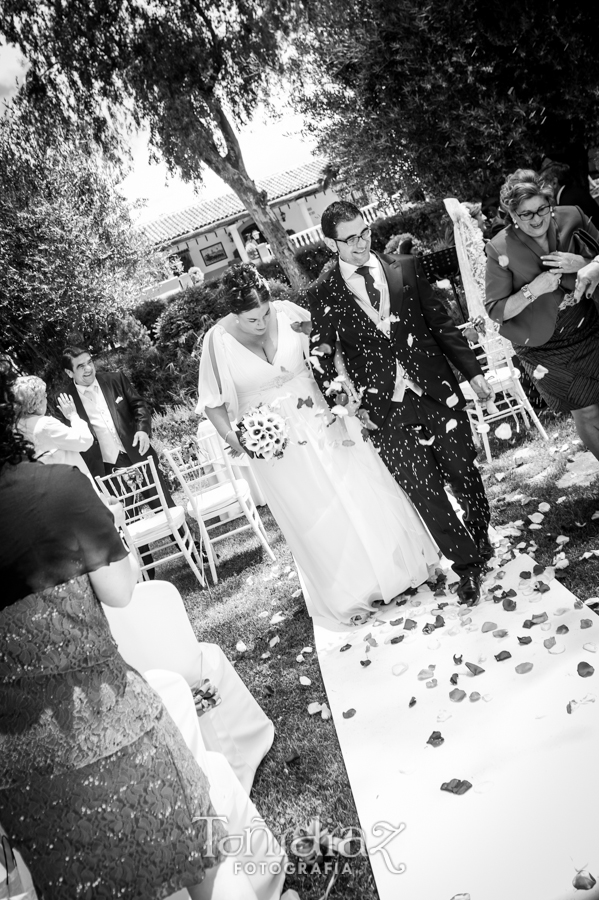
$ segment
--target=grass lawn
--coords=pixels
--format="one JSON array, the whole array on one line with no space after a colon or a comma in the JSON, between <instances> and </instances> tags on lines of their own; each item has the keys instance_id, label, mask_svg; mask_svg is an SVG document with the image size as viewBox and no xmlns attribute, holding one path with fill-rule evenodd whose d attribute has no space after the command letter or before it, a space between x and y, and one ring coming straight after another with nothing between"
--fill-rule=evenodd
<instances>
[{"instance_id":1,"label":"grass lawn","mask_svg":"<svg viewBox=\"0 0 599 900\"><path fill-rule=\"evenodd\" d=\"M197 637L218 643L236 665L239 673L276 726L275 744L258 771L252 797L273 832L289 847L293 829L314 817L338 833L359 823L332 720L308 715L306 706L313 701L327 701L315 653L303 649L313 647L313 636L288 547L266 507L260 510L278 563L272 564L253 537L246 533L219 544L219 584L207 590L199 590L193 576L180 564L161 571L159 576L173 581L182 594ZM586 551L599 550L599 517L591 519L599 505L599 480L590 486L559 489L555 484L566 469L567 461L583 450L570 419L545 413L541 417L551 439L547 444L534 432L518 434L510 442L492 441L493 461L489 466L481 456L481 469L492 508L492 522L495 526L523 520L522 535L511 539L515 545L523 541L540 564L551 565L557 553L564 552L569 564L557 572L557 577L573 593L585 600L599 596L599 556L580 559ZM329 896L353 900L374 900L378 897L368 861L359 855L351 861L351 871L340 876ZM329 877L324 873L296 874L287 877L286 888L294 888L303 900L316 900L322 896ZM529 531L529 515L536 512L541 501L550 504L539 529ZM303 687L299 681L300 674L309 677L311 685ZM285 618L277 624L269 624L277 612ZM248 647L244 653L235 648L240 640ZM566 543L556 543L558 535L570 538ZM280 640L271 647L269 642L276 637Z\"/></svg>"}]
</instances>

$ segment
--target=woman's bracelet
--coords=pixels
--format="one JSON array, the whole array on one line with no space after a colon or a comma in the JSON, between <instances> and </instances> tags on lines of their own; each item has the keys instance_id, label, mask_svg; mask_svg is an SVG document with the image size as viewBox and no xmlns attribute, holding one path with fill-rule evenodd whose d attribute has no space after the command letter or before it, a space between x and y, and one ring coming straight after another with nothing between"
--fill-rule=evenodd
<instances>
[{"instance_id":1,"label":"woman's bracelet","mask_svg":"<svg viewBox=\"0 0 599 900\"><path fill-rule=\"evenodd\" d=\"M233 433L234 434L235 434L235 430L234 429L230 429L225 435L223 440L224 440L225 443L228 443L227 439L228 439L229 434Z\"/></svg>"}]
</instances>

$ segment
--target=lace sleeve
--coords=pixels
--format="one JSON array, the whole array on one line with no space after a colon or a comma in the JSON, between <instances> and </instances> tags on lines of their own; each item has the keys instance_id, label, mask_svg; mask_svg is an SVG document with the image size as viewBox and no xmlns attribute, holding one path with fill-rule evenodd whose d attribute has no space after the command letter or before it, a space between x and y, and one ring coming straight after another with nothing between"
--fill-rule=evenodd
<instances>
[{"instance_id":1,"label":"lace sleeve","mask_svg":"<svg viewBox=\"0 0 599 900\"><path fill-rule=\"evenodd\" d=\"M223 328L217 325L212 328L207 332L203 344L200 362L199 374L197 414L203 414L206 407L213 408L225 405L230 419L236 419L238 412L238 400L235 385L230 371L223 340Z\"/></svg>"}]
</instances>

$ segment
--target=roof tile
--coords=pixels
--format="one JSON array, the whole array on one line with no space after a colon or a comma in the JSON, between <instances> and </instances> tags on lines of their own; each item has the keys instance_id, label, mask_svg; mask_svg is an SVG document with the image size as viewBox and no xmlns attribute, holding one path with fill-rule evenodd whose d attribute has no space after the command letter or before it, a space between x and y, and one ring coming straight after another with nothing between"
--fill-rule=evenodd
<instances>
[{"instance_id":1,"label":"roof tile","mask_svg":"<svg viewBox=\"0 0 599 900\"><path fill-rule=\"evenodd\" d=\"M234 216L243 214L247 211L235 193L227 193L216 198L202 202L175 213L165 215L143 225L143 229L149 239L156 243L165 243L173 241L177 238ZM266 191L269 201L272 202L284 196L318 184L322 176L323 160L317 159L309 163L291 170L273 175L257 182L257 189Z\"/></svg>"}]
</instances>

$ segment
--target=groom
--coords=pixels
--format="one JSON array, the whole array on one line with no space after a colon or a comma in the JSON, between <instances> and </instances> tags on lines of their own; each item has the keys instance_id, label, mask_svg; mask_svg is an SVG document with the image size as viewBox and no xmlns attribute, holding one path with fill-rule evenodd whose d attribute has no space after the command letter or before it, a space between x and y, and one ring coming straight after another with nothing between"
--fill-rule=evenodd
<instances>
[{"instance_id":1,"label":"groom","mask_svg":"<svg viewBox=\"0 0 599 900\"><path fill-rule=\"evenodd\" d=\"M313 371L323 393L336 376L334 357L336 341L340 341L350 379L357 390L364 389L361 407L357 413L390 472L407 493L444 555L450 559L460 579L457 591L460 603L473 605L480 597L480 576L486 560L493 554L488 539L489 508L478 469L463 397L449 362L465 375L481 400L494 397L471 348L417 270L414 257L371 253L371 231L355 204L339 200L325 208L321 222L325 243L338 257L338 262L307 291L312 315L312 340L319 356ZM464 525L458 518L443 486L448 483L464 509ZM336 403L334 393L326 397L331 407Z\"/></svg>"}]
</instances>

